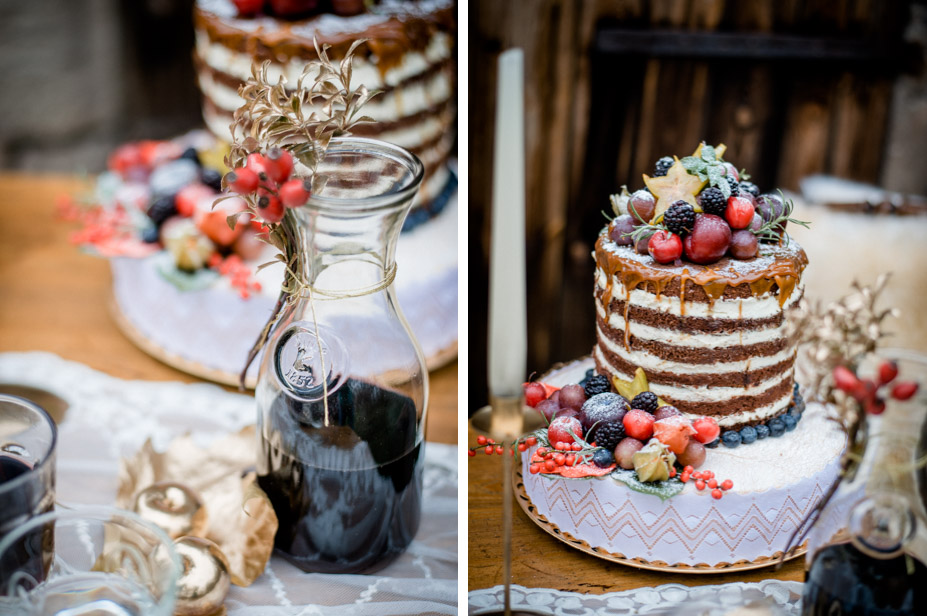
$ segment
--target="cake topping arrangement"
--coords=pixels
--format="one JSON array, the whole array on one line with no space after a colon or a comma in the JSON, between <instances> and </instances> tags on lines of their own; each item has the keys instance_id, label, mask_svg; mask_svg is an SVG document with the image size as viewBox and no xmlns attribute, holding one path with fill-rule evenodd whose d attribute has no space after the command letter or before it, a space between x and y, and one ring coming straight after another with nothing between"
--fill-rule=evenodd
<instances>
[{"instance_id":1,"label":"cake topping arrangement","mask_svg":"<svg viewBox=\"0 0 927 616\"><path fill-rule=\"evenodd\" d=\"M653 176L643 175L646 188L627 195L627 189L611 198L616 217L610 224L607 236L618 246L634 245L639 254L649 254L657 264L680 264L686 261L701 265L715 264L726 256L739 260L747 260L759 256L761 242L773 243L788 242L784 229L789 221L807 227L807 223L792 218L793 203L773 194L761 195L758 187L747 180L748 175L722 159L726 149L724 144L714 147L701 143L692 155L684 158L662 157L656 165Z\"/></svg>"}]
</instances>

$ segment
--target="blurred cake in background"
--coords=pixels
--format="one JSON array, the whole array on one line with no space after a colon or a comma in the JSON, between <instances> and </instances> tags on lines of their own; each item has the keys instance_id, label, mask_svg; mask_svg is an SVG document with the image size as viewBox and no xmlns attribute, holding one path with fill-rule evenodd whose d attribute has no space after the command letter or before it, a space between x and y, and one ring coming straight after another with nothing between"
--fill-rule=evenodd
<instances>
[{"instance_id":1,"label":"blurred cake in background","mask_svg":"<svg viewBox=\"0 0 927 616\"><path fill-rule=\"evenodd\" d=\"M421 159L427 171L415 207L436 214L446 203L446 188L453 180L447 165L456 141L455 43L456 37L456 7L453 0L386 0L373 4L358 0L197 0L194 10L196 45L194 55L205 123L218 138L230 140L229 126L234 110L243 104L237 89L251 76L252 62L270 61L270 76L284 75L289 88L294 88L307 62L317 58L314 42L331 45L328 56L339 61L356 39L367 39L354 54L353 81L382 92L363 108L377 123L359 126L353 134L383 140L409 149ZM424 216L418 212L413 220Z\"/></svg>"}]
</instances>

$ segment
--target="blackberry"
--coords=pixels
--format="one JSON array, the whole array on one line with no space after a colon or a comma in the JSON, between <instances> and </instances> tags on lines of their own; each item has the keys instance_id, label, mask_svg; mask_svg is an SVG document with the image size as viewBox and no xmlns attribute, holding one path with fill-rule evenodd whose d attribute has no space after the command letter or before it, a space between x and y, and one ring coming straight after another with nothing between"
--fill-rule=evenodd
<instances>
[{"instance_id":1,"label":"blackberry","mask_svg":"<svg viewBox=\"0 0 927 616\"><path fill-rule=\"evenodd\" d=\"M587 398L590 398L598 394L609 392L610 390L609 379L605 376L596 374L596 375L589 377L586 381L584 388Z\"/></svg>"},{"instance_id":2,"label":"blackberry","mask_svg":"<svg viewBox=\"0 0 927 616\"><path fill-rule=\"evenodd\" d=\"M609 451L614 452L616 446L626 435L624 427L622 422L611 422L598 426L595 432L595 441L597 445Z\"/></svg>"},{"instance_id":3,"label":"blackberry","mask_svg":"<svg viewBox=\"0 0 927 616\"><path fill-rule=\"evenodd\" d=\"M748 181L741 181L738 186L739 190L747 192L751 194L755 197L759 196L760 192L759 188L753 183Z\"/></svg>"},{"instance_id":4,"label":"blackberry","mask_svg":"<svg viewBox=\"0 0 927 616\"><path fill-rule=\"evenodd\" d=\"M664 156L657 161L655 167L653 175L655 177L659 177L666 176L670 167L674 164L674 159L669 156Z\"/></svg>"},{"instance_id":5,"label":"blackberry","mask_svg":"<svg viewBox=\"0 0 927 616\"><path fill-rule=\"evenodd\" d=\"M160 226L167 219L177 214L175 199L173 195L161 197L152 202L147 211L148 216L156 226Z\"/></svg>"},{"instance_id":6,"label":"blackberry","mask_svg":"<svg viewBox=\"0 0 927 616\"><path fill-rule=\"evenodd\" d=\"M740 433L736 431L727 431L722 434L721 439L722 444L729 448L735 448L741 444L742 440Z\"/></svg>"},{"instance_id":7,"label":"blackberry","mask_svg":"<svg viewBox=\"0 0 927 616\"><path fill-rule=\"evenodd\" d=\"M221 192L221 188L222 174L217 170L210 168L203 168L201 172L201 179L202 183L212 188L217 192Z\"/></svg>"},{"instance_id":8,"label":"blackberry","mask_svg":"<svg viewBox=\"0 0 927 616\"><path fill-rule=\"evenodd\" d=\"M649 391L638 393L631 402L631 408L643 410L652 414L656 411L658 404L657 396L653 393Z\"/></svg>"},{"instance_id":9,"label":"blackberry","mask_svg":"<svg viewBox=\"0 0 927 616\"><path fill-rule=\"evenodd\" d=\"M593 456L593 463L600 468L607 468L615 463L615 459L614 455L611 451L603 450L597 450Z\"/></svg>"},{"instance_id":10,"label":"blackberry","mask_svg":"<svg viewBox=\"0 0 927 616\"><path fill-rule=\"evenodd\" d=\"M722 216L726 208L727 202L721 190L714 187L705 188L698 196L697 199L699 205L705 213Z\"/></svg>"},{"instance_id":11,"label":"blackberry","mask_svg":"<svg viewBox=\"0 0 927 616\"><path fill-rule=\"evenodd\" d=\"M695 214L693 206L683 200L678 200L669 207L664 215L663 221L668 230L682 237L690 233L694 225L695 219Z\"/></svg>"},{"instance_id":12,"label":"blackberry","mask_svg":"<svg viewBox=\"0 0 927 616\"><path fill-rule=\"evenodd\" d=\"M751 426L746 426L740 430L741 443L746 444L750 444L756 441L758 437L757 432L755 428Z\"/></svg>"},{"instance_id":13,"label":"blackberry","mask_svg":"<svg viewBox=\"0 0 927 616\"><path fill-rule=\"evenodd\" d=\"M732 178L728 178L728 183L730 187L730 196L737 196L739 193L739 183Z\"/></svg>"},{"instance_id":14,"label":"blackberry","mask_svg":"<svg viewBox=\"0 0 927 616\"><path fill-rule=\"evenodd\" d=\"M198 165L202 165L198 155L197 150L193 147L188 147L181 155L179 158L184 159L190 160L194 162Z\"/></svg>"}]
</instances>

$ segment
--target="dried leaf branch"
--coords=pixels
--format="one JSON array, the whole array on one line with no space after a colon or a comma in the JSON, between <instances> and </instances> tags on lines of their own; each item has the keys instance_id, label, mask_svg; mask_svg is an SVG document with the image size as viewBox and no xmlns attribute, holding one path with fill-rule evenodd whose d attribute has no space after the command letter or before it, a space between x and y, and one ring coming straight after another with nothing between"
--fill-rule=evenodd
<instances>
[{"instance_id":1,"label":"dried leaf branch","mask_svg":"<svg viewBox=\"0 0 927 616\"><path fill-rule=\"evenodd\" d=\"M300 175L311 180L312 192L317 194L324 188L325 178L316 171L332 139L346 135L357 125L374 122L373 118L361 114L362 109L379 91L371 91L365 86L352 87L352 63L355 52L367 39L354 41L341 62L336 65L328 56L329 45L321 45L314 41L318 59L309 62L301 73L294 90L288 92L286 78L281 75L274 83L270 77L270 61L252 65L252 77L238 90L245 103L234 112L231 128L233 142L225 161L230 170L244 166L249 154L277 147L286 148L302 166ZM264 223L268 230L264 240L282 253L276 257L285 264L285 275L280 297L270 318L250 352L240 377L242 388L248 368L266 341L272 327L284 305L295 298L296 291L306 287L307 281L297 280L298 235L295 213L288 209L279 223ZM243 195L251 213L257 213L259 194ZM229 224L234 227L238 215L229 217Z\"/></svg>"}]
</instances>

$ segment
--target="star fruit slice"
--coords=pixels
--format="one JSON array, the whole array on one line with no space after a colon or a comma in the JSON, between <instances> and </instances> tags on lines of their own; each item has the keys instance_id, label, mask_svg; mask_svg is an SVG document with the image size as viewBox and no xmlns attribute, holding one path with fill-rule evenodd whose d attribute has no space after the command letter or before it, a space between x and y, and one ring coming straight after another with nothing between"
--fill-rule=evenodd
<instances>
[{"instance_id":1,"label":"star fruit slice","mask_svg":"<svg viewBox=\"0 0 927 616\"><path fill-rule=\"evenodd\" d=\"M707 184L707 180L702 180L696 175L689 174L678 158L674 156L674 162L664 177L650 177L644 173L643 177L645 184L657 200L653 217L650 223L655 224L661 222L665 211L674 203L679 200L683 200L693 205L696 212L701 212L701 208L697 204L696 196ZM726 150L725 144L720 144L715 149L716 157L720 159ZM694 157L699 158L705 142L701 142L693 154Z\"/></svg>"},{"instance_id":2,"label":"star fruit slice","mask_svg":"<svg viewBox=\"0 0 927 616\"><path fill-rule=\"evenodd\" d=\"M628 381L621 379L616 376L612 376L612 385L616 391L630 402L639 394L643 392L649 391L649 383L646 375L643 369L638 367L635 372L634 380ZM658 397L658 407L667 405L667 403Z\"/></svg>"}]
</instances>

